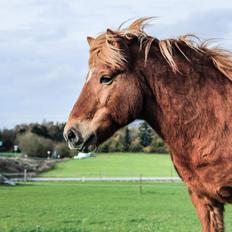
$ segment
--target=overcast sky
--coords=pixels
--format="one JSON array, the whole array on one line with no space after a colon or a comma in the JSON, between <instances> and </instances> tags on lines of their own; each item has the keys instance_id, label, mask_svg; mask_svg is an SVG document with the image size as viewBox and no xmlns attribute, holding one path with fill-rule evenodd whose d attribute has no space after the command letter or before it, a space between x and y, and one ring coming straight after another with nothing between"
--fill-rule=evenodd
<instances>
[{"instance_id":1,"label":"overcast sky","mask_svg":"<svg viewBox=\"0 0 232 232\"><path fill-rule=\"evenodd\" d=\"M94 36L108 28L117 28L124 20L147 16L159 16L147 30L147 32L158 38L174 37L186 33L194 33L204 39L213 38L225 39L219 41L221 46L232 50L232 1L224 0L143 0L110 0L93 1L87 0L0 0L0 127L12 128L17 124L27 122L42 122L43 118L49 121L65 121L72 106L79 94L85 79L88 68L88 47L86 41L88 35Z\"/></svg>"}]
</instances>

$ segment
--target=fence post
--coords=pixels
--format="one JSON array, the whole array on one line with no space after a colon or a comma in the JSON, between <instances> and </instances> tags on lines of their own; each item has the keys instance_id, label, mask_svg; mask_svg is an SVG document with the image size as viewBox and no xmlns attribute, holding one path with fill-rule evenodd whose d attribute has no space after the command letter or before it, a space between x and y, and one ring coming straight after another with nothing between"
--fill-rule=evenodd
<instances>
[{"instance_id":1,"label":"fence post","mask_svg":"<svg viewBox=\"0 0 232 232\"><path fill-rule=\"evenodd\" d=\"M170 166L171 168L171 182L173 182L173 176L172 169L172 165Z\"/></svg>"},{"instance_id":2,"label":"fence post","mask_svg":"<svg viewBox=\"0 0 232 232\"><path fill-rule=\"evenodd\" d=\"M27 179L27 169L24 169L24 180L26 183Z\"/></svg>"},{"instance_id":3,"label":"fence post","mask_svg":"<svg viewBox=\"0 0 232 232\"><path fill-rule=\"evenodd\" d=\"M142 194L142 174L140 174L139 185L140 190L140 194Z\"/></svg>"}]
</instances>

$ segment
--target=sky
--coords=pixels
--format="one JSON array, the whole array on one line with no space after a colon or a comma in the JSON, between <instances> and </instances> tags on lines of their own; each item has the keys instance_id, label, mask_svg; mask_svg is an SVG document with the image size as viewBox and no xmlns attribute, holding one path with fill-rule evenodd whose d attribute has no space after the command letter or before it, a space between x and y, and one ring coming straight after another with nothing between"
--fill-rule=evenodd
<instances>
[{"instance_id":1,"label":"sky","mask_svg":"<svg viewBox=\"0 0 232 232\"><path fill-rule=\"evenodd\" d=\"M79 94L84 83L88 68L88 45L86 41L86 36L95 36L108 28L115 29L123 22L128 19L135 19L146 16L158 16L146 29L147 33L161 39L173 37L188 33L194 33L202 39L217 38L219 46L232 50L232 1L224 0L138 0L119 0L115 1L97 0L0 0L0 128L13 128L16 124L34 122L51 121L65 122L71 109Z\"/></svg>"}]
</instances>

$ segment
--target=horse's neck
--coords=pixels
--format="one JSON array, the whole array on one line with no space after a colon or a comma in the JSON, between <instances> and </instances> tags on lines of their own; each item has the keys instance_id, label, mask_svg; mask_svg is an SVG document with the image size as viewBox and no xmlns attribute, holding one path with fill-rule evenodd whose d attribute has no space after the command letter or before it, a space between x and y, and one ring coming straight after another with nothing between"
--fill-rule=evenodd
<instances>
[{"instance_id":1,"label":"horse's neck","mask_svg":"<svg viewBox=\"0 0 232 232\"><path fill-rule=\"evenodd\" d=\"M216 70L211 67L199 67L200 70L190 69L190 64L182 64L183 72L175 74L167 64L150 60L147 66L144 70L145 75L152 91L154 98L150 100L149 105L147 105L147 110L146 119L153 128L158 132L168 145L178 149L186 149L186 147L194 149L195 143L199 144L198 140L202 140L201 145L208 141L220 139L221 133L224 129L225 125L232 127L230 119L232 112L227 106L232 104L232 91L231 83ZM221 92L225 92L222 97Z\"/></svg>"},{"instance_id":2,"label":"horse's neck","mask_svg":"<svg viewBox=\"0 0 232 232\"><path fill-rule=\"evenodd\" d=\"M176 123L177 118L180 118L180 110L184 105L186 100L184 97L186 96L185 91L182 87L181 81L178 75L174 74L168 64L164 63L157 62L157 63L150 59L143 71L145 77L147 85L149 85L149 95L146 96L146 113L145 118L153 128L165 139L167 138L166 132L166 128ZM157 131L158 127L159 131Z\"/></svg>"}]
</instances>

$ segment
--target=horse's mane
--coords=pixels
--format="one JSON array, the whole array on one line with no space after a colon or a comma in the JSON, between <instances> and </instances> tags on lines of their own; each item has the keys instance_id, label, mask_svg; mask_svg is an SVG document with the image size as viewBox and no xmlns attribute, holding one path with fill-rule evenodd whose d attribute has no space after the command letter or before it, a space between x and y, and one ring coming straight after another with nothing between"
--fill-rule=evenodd
<instances>
[{"instance_id":1,"label":"horse's mane","mask_svg":"<svg viewBox=\"0 0 232 232\"><path fill-rule=\"evenodd\" d=\"M217 47L209 48L210 40L202 42L194 35L190 34L178 37L177 39L172 39L158 40L155 38L148 35L144 32L144 28L147 24L147 22L152 18L141 18L136 20L127 28L121 29L121 25L117 31L112 31L108 30L109 33L105 32L96 37L91 44L90 51L90 61L89 59L90 66L94 66L98 62L121 69L128 65L129 61L126 50L125 39L129 40L136 39L139 41L141 49L144 49L145 55L145 65L147 61L148 54L153 42L156 40L158 41L158 45L160 52L164 58L170 66L174 72L179 71L176 63L175 58L173 53L174 49L179 51L185 59L191 62L187 56L183 48L187 46L189 49L206 56L211 60L216 68L228 78L232 81L232 53L226 50ZM122 44L123 47L115 46L118 42Z\"/></svg>"}]
</instances>

